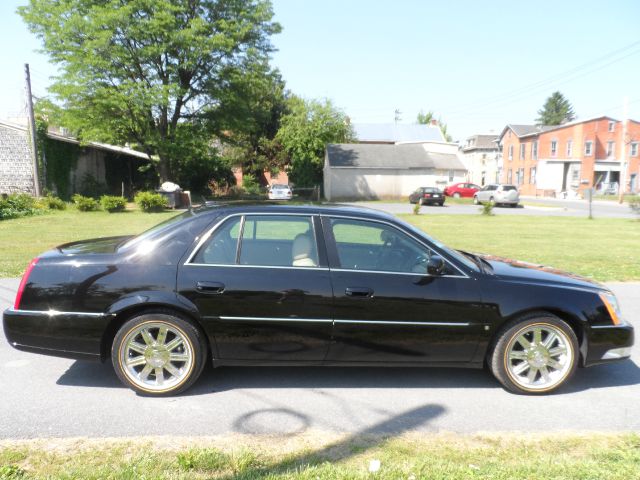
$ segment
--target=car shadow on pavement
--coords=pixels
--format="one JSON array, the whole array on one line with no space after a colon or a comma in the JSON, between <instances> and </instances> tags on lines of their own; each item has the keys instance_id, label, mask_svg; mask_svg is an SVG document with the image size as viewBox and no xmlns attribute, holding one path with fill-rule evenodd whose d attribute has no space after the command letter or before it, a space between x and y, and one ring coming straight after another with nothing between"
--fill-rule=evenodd
<instances>
[{"instance_id":1,"label":"car shadow on pavement","mask_svg":"<svg viewBox=\"0 0 640 480\"><path fill-rule=\"evenodd\" d=\"M353 367L301 367L237 367L205 368L201 378L182 396L194 396L238 389L253 388L436 388L468 389L473 388L502 388L488 371L477 369L440 368ZM594 366L586 369L578 369L574 377L567 386L559 391L558 395L593 389L640 384L640 368L632 361L626 361L615 364ZM110 362L104 364L84 361L75 361L59 378L56 383L60 385L85 387L124 388L117 377Z\"/></svg>"},{"instance_id":2,"label":"car shadow on pavement","mask_svg":"<svg viewBox=\"0 0 640 480\"><path fill-rule=\"evenodd\" d=\"M640 367L632 360L627 360L612 364L608 364L599 365L587 368L579 368L573 378L566 387L561 390L561 393L570 393L593 389L620 386L628 386L640 384Z\"/></svg>"},{"instance_id":3,"label":"car shadow on pavement","mask_svg":"<svg viewBox=\"0 0 640 480\"><path fill-rule=\"evenodd\" d=\"M59 377L56 383L58 385L86 387L119 388L125 388L116 375L110 362L101 363L97 362L77 360Z\"/></svg>"}]
</instances>

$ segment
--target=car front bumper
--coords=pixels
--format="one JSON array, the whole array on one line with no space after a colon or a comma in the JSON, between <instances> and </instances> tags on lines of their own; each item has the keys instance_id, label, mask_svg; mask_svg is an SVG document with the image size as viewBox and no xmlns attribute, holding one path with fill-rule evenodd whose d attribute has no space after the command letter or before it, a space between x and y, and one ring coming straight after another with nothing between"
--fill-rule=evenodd
<instances>
[{"instance_id":1,"label":"car front bumper","mask_svg":"<svg viewBox=\"0 0 640 480\"><path fill-rule=\"evenodd\" d=\"M16 349L31 352L68 358L101 360L101 349L103 336L112 317L101 313L83 312L70 312L17 310L10 308L3 312L3 326L5 335L9 343Z\"/></svg>"},{"instance_id":2,"label":"car front bumper","mask_svg":"<svg viewBox=\"0 0 640 480\"><path fill-rule=\"evenodd\" d=\"M588 341L588 350L586 355L583 355L584 359L584 366L590 366L624 360L629 358L634 344L634 327L628 323L624 323L620 325L602 326L595 326L590 329Z\"/></svg>"}]
</instances>

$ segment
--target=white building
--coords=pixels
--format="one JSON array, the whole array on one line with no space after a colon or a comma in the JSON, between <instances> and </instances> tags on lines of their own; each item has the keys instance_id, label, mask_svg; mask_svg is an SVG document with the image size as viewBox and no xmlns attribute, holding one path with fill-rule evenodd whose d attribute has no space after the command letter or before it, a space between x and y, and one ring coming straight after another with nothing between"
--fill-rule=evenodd
<instances>
[{"instance_id":1,"label":"white building","mask_svg":"<svg viewBox=\"0 0 640 480\"><path fill-rule=\"evenodd\" d=\"M407 196L419 187L434 187L443 188L450 184L465 181L467 170L459 157L457 145L438 142L425 142L408 144L328 144L325 154L324 177L324 189L326 200L353 199L398 198Z\"/></svg>"},{"instance_id":2,"label":"white building","mask_svg":"<svg viewBox=\"0 0 640 480\"><path fill-rule=\"evenodd\" d=\"M492 183L499 183L501 171L500 164L500 156L498 142L498 135L480 135L476 134L467 138L464 144L461 148L462 154L462 160L468 170L468 181L477 185L483 186Z\"/></svg>"}]
</instances>

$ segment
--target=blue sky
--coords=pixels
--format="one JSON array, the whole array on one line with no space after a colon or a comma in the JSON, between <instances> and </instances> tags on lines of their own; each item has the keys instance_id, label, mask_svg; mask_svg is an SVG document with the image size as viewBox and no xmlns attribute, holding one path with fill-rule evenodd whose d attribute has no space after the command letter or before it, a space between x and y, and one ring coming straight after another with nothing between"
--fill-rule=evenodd
<instances>
[{"instance_id":1,"label":"blue sky","mask_svg":"<svg viewBox=\"0 0 640 480\"><path fill-rule=\"evenodd\" d=\"M278 51L273 55L273 64L279 68L291 91L308 98L328 97L356 122L393 122L395 108L401 111L401 123L413 123L419 110L433 110L448 123L450 132L458 139L471 134L499 130L507 123L529 123L534 121L537 110L552 91L559 90L571 101L579 118L605 114L621 119L624 96L629 98L629 117L640 120L640 6L638 0L538 2L490 1L348 0L273 0L276 19L283 25L283 32L272 39ZM14 11L24 1L6 0L0 3L0 38L3 46L4 74L0 79L0 118L23 108L23 63L30 62L35 95L45 95L49 77L55 70L43 56L33 51L40 46Z\"/></svg>"}]
</instances>

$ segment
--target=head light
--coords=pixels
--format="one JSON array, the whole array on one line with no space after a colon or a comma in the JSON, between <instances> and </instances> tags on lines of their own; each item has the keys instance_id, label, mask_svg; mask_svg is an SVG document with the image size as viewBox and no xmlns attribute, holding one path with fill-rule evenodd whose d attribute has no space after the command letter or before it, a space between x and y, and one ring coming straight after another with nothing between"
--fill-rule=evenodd
<instances>
[{"instance_id":1,"label":"head light","mask_svg":"<svg viewBox=\"0 0 640 480\"><path fill-rule=\"evenodd\" d=\"M614 324L618 325L622 323L622 317L620 307L618 301L616 297L613 293L608 291L603 291L599 295L605 306Z\"/></svg>"}]
</instances>

